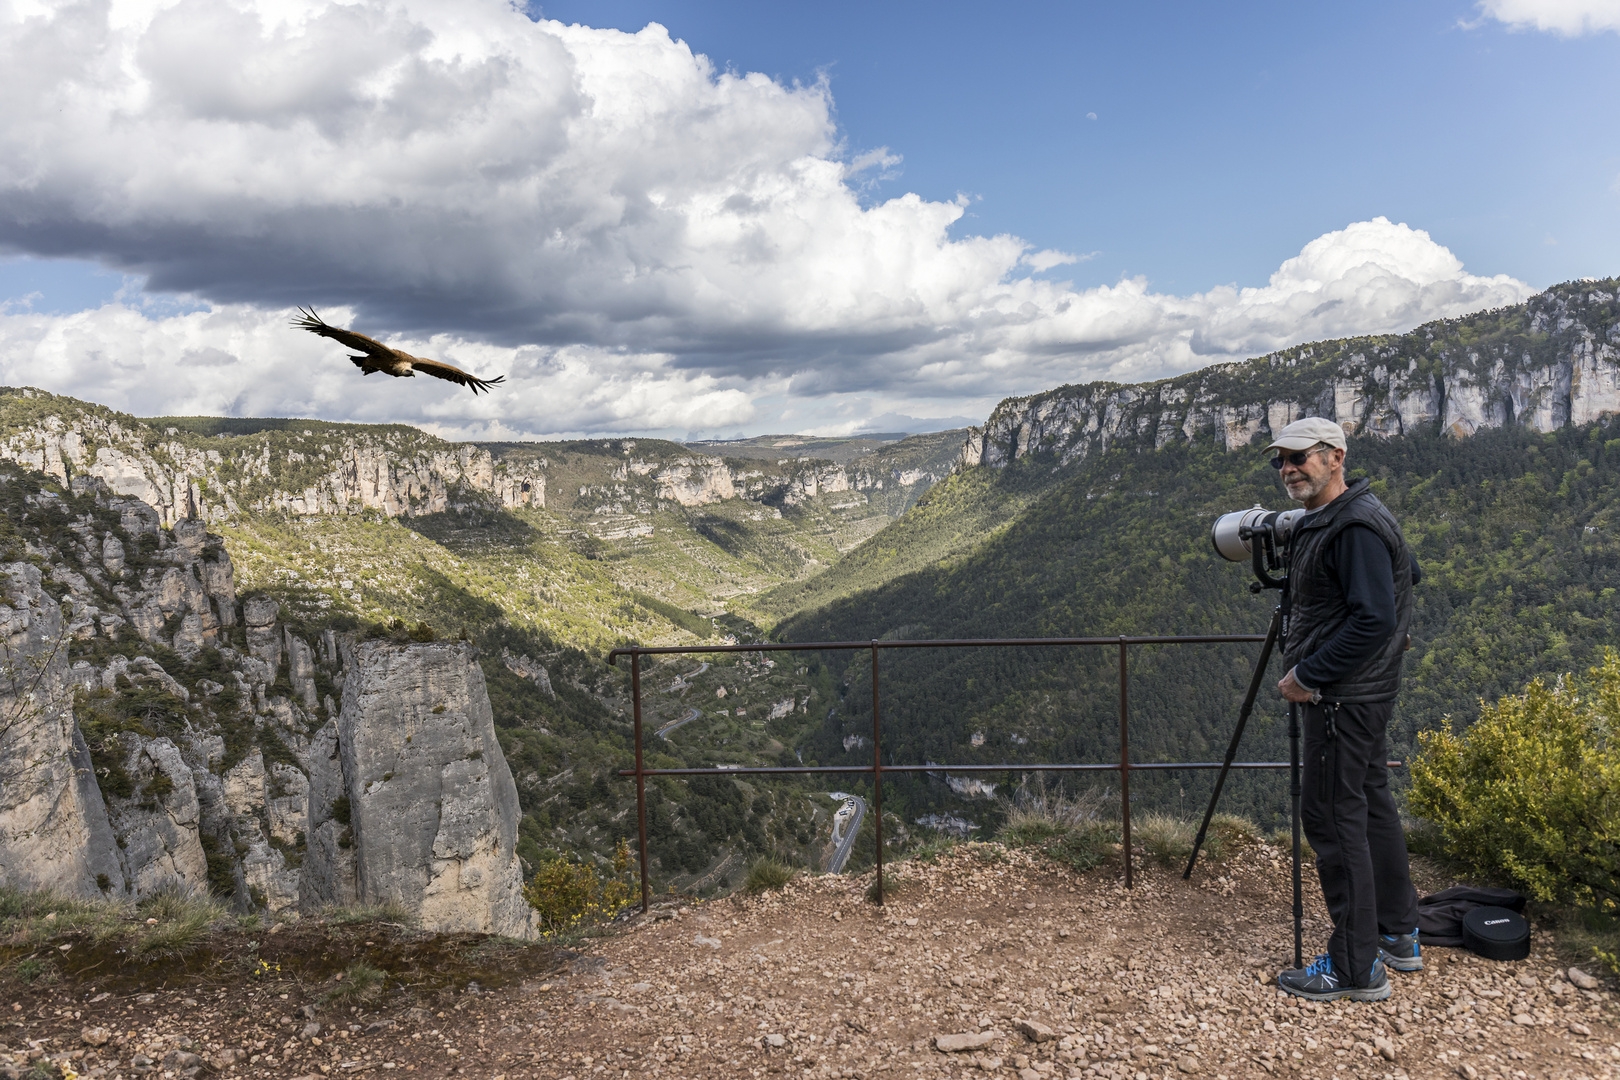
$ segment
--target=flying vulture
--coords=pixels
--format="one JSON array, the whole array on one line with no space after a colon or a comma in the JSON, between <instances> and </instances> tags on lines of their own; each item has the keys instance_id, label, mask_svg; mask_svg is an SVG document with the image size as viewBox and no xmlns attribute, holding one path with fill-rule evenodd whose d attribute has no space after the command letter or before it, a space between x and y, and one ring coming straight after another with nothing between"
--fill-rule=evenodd
<instances>
[{"instance_id":1,"label":"flying vulture","mask_svg":"<svg viewBox=\"0 0 1620 1080\"><path fill-rule=\"evenodd\" d=\"M326 324L313 310L299 309L301 317L293 321L292 325L324 337L331 338L350 349L358 350L362 355L348 357L366 375L380 371L396 377L412 377L418 372L470 387L476 394L504 381L504 375L484 381L446 362L421 358L387 346L365 335Z\"/></svg>"}]
</instances>

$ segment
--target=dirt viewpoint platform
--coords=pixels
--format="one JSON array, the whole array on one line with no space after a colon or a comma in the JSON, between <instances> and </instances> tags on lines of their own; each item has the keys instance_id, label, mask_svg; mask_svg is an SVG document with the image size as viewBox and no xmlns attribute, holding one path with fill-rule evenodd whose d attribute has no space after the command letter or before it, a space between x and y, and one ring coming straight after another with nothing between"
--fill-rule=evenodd
<instances>
[{"instance_id":1,"label":"dirt viewpoint platform","mask_svg":"<svg viewBox=\"0 0 1620 1080\"><path fill-rule=\"evenodd\" d=\"M862 899L868 878L806 878L766 897L663 909L557 971L491 991L461 988L407 1000L399 990L367 1014L337 1008L298 1016L299 992L284 998L246 986L160 991L148 1002L121 994L92 1001L88 985L40 992L11 1008L3 1037L18 1064L72 1052L81 1075L332 1077L354 1074L591 1080L634 1077L997 1077L1022 1080L1074 1077L1620 1077L1616 1000L1610 986L1578 989L1543 942L1524 963L1492 963L1455 950L1430 949L1427 973L1397 977L1396 996L1382 1004L1307 1004L1281 995L1270 983L1292 952L1286 859L1263 845L1186 884L1173 871L1144 869L1129 893L1106 866L1081 877L997 845L965 845L928 864L895 867L906 882L881 910ZM1317 945L1326 931L1314 896L1306 940ZM112 1035L99 1048L85 1045L85 1028Z\"/></svg>"}]
</instances>

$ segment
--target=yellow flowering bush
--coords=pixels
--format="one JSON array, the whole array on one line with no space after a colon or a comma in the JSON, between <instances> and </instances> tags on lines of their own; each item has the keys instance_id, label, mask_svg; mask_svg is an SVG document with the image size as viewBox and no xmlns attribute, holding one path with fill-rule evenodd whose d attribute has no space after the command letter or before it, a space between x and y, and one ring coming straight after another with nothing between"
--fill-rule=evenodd
<instances>
[{"instance_id":1,"label":"yellow flowering bush","mask_svg":"<svg viewBox=\"0 0 1620 1080\"><path fill-rule=\"evenodd\" d=\"M560 853L551 853L524 887L524 897L539 914L543 933L548 936L579 932L612 919L636 901L638 893L630 872L630 854L627 841L621 840L616 848L610 869L600 870L594 865Z\"/></svg>"},{"instance_id":2,"label":"yellow flowering bush","mask_svg":"<svg viewBox=\"0 0 1620 1080\"><path fill-rule=\"evenodd\" d=\"M1572 676L1550 685L1538 677L1525 691L1482 706L1480 719L1459 736L1443 730L1419 734L1420 750L1412 764L1411 810L1436 824L1455 858L1480 871L1505 875L1538 901L1570 901L1610 915L1620 912L1620 724L1620 654L1608 648L1602 663L1583 678Z\"/></svg>"}]
</instances>

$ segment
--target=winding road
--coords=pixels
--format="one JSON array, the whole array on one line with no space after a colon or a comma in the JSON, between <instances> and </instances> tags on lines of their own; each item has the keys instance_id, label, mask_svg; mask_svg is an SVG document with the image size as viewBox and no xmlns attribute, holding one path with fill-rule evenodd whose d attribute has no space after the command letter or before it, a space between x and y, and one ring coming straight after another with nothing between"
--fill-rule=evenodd
<instances>
[{"instance_id":1,"label":"winding road","mask_svg":"<svg viewBox=\"0 0 1620 1080\"><path fill-rule=\"evenodd\" d=\"M833 829L834 852L825 865L824 872L836 874L842 872L850 856L867 808L866 802L859 796L849 795L834 816Z\"/></svg>"},{"instance_id":2,"label":"winding road","mask_svg":"<svg viewBox=\"0 0 1620 1080\"><path fill-rule=\"evenodd\" d=\"M698 669L686 675L677 675L670 688L670 692L676 692L686 689L689 685L689 680L693 679L707 671L711 665L705 660Z\"/></svg>"},{"instance_id":3,"label":"winding road","mask_svg":"<svg viewBox=\"0 0 1620 1080\"><path fill-rule=\"evenodd\" d=\"M680 718L664 725L656 730L656 735L667 740L670 733L701 716L701 712L695 708L689 708L688 712Z\"/></svg>"},{"instance_id":4,"label":"winding road","mask_svg":"<svg viewBox=\"0 0 1620 1080\"><path fill-rule=\"evenodd\" d=\"M667 740L670 733L701 716L701 712L695 708L689 707L687 713L678 719L664 725L656 730L657 735ZM689 680L702 674L708 670L711 665L707 662L703 662L698 669L684 676L678 675L670 688L671 693L687 688Z\"/></svg>"}]
</instances>

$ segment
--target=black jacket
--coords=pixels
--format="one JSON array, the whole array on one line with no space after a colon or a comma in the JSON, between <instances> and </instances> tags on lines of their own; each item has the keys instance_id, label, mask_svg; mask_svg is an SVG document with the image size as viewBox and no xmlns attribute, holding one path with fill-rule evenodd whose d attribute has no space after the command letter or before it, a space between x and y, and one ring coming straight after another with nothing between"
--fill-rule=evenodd
<instances>
[{"instance_id":1,"label":"black jacket","mask_svg":"<svg viewBox=\"0 0 1620 1080\"><path fill-rule=\"evenodd\" d=\"M1325 565L1325 556L1340 533L1353 525L1369 528L1389 550L1393 577L1396 625L1386 640L1355 668L1329 684L1316 687L1326 702L1363 703L1391 701L1398 695L1401 668L1412 612L1413 559L1396 520L1369 489L1367 479L1357 479L1338 498L1304 520L1291 540L1284 659L1290 669L1323 647L1347 621L1350 612L1342 586Z\"/></svg>"}]
</instances>

